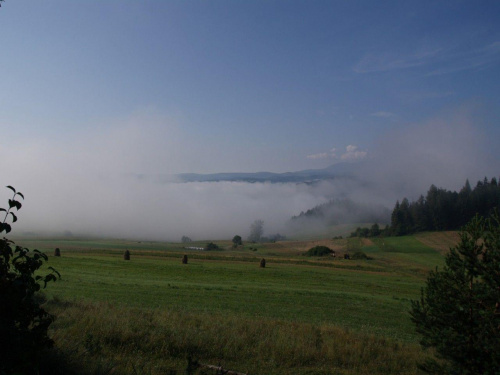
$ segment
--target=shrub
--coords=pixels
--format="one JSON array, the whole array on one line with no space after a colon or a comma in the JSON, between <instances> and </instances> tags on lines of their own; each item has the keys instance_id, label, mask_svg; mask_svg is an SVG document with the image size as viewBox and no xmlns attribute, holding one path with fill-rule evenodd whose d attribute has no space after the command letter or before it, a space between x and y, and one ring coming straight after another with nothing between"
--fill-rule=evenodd
<instances>
[{"instance_id":1,"label":"shrub","mask_svg":"<svg viewBox=\"0 0 500 375\"><path fill-rule=\"evenodd\" d=\"M211 242L206 245L205 250L208 251L220 250L219 246L212 242Z\"/></svg>"},{"instance_id":2,"label":"shrub","mask_svg":"<svg viewBox=\"0 0 500 375\"><path fill-rule=\"evenodd\" d=\"M13 241L3 238L0 243L0 374L23 373L36 373L43 349L53 346L53 342L48 336L47 331L54 318L42 308L37 293L41 288L41 284L45 288L48 282L56 280L60 275L54 268L48 267L51 272L45 275L34 275L48 259L47 255L35 249L31 254L29 249L16 246ZM6 222L9 217L16 223L17 217L11 210L16 207L16 213L23 205L16 199L25 197L12 187L8 186L14 193L13 198L9 200L9 209L0 208L0 211L6 213L3 221L0 225L0 232L11 232L11 225Z\"/></svg>"},{"instance_id":3,"label":"shrub","mask_svg":"<svg viewBox=\"0 0 500 375\"><path fill-rule=\"evenodd\" d=\"M54 252L54 256L59 257L61 256L60 249L58 248L56 248Z\"/></svg>"},{"instance_id":4,"label":"shrub","mask_svg":"<svg viewBox=\"0 0 500 375\"><path fill-rule=\"evenodd\" d=\"M331 249L325 246L315 246L307 251L305 254L307 256L321 256L330 255L334 254L334 251Z\"/></svg>"},{"instance_id":5,"label":"shrub","mask_svg":"<svg viewBox=\"0 0 500 375\"><path fill-rule=\"evenodd\" d=\"M368 256L363 252L361 251L357 251L359 252L355 252L350 258L350 259L355 260L371 260L374 259Z\"/></svg>"},{"instance_id":6,"label":"shrub","mask_svg":"<svg viewBox=\"0 0 500 375\"><path fill-rule=\"evenodd\" d=\"M188 243L192 242L192 239L190 237L186 236L182 236L181 241L183 243Z\"/></svg>"},{"instance_id":7,"label":"shrub","mask_svg":"<svg viewBox=\"0 0 500 375\"><path fill-rule=\"evenodd\" d=\"M182 264L186 264L188 263L188 259L187 255L183 255L182 260Z\"/></svg>"},{"instance_id":8,"label":"shrub","mask_svg":"<svg viewBox=\"0 0 500 375\"><path fill-rule=\"evenodd\" d=\"M266 266L266 261L263 257L263 259L261 259L260 263L260 267L263 268L267 267Z\"/></svg>"},{"instance_id":9,"label":"shrub","mask_svg":"<svg viewBox=\"0 0 500 375\"><path fill-rule=\"evenodd\" d=\"M238 235L235 235L232 240L233 246L235 249L238 245L239 246L243 245L242 241L242 237Z\"/></svg>"},{"instance_id":10,"label":"shrub","mask_svg":"<svg viewBox=\"0 0 500 375\"><path fill-rule=\"evenodd\" d=\"M123 259L126 260L130 260L130 252L131 251L127 250L124 252Z\"/></svg>"}]
</instances>

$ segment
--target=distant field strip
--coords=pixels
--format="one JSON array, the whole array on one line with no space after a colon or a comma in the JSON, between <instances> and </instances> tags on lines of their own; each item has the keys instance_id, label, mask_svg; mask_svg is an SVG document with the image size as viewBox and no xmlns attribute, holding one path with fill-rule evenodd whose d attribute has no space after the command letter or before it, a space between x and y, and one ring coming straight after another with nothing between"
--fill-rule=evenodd
<instances>
[{"instance_id":1,"label":"distant field strip","mask_svg":"<svg viewBox=\"0 0 500 375\"><path fill-rule=\"evenodd\" d=\"M428 232L422 233L415 235L416 239L425 245L437 250L442 254L446 254L450 248L456 246L459 241L459 236L458 232L454 231L449 231L447 232Z\"/></svg>"}]
</instances>

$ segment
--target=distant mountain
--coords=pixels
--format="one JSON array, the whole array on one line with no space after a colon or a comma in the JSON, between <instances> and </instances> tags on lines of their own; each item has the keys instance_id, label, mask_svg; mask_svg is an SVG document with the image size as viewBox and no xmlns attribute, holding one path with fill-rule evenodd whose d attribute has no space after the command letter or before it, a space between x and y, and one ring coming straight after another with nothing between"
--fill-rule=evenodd
<instances>
[{"instance_id":1,"label":"distant mountain","mask_svg":"<svg viewBox=\"0 0 500 375\"><path fill-rule=\"evenodd\" d=\"M284 183L288 182L303 183L310 183L323 180L329 180L341 177L353 177L352 171L359 165L351 163L340 163L321 169L312 169L293 172L277 173L267 172L245 173L227 173L205 174L200 174L188 173L175 175L175 179L180 182L212 182L225 181L258 182Z\"/></svg>"}]
</instances>

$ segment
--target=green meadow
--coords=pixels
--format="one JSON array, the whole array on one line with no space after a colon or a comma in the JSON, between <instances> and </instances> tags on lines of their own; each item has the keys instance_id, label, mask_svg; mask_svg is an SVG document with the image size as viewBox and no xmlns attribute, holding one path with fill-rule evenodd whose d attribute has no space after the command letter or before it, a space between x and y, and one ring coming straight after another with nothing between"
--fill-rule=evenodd
<instances>
[{"instance_id":1,"label":"green meadow","mask_svg":"<svg viewBox=\"0 0 500 375\"><path fill-rule=\"evenodd\" d=\"M207 242L195 242L189 244L118 240L54 239L15 239L18 245L43 250L50 256L48 264L61 272L61 280L49 285L45 291L47 309L58 318L50 329L57 345L48 358L53 373L97 374L112 373L150 374L185 373L188 355L204 363L221 364L230 369L255 374L417 374L416 362L425 358L408 313L412 299L418 299L428 271L443 264L442 250L429 244L443 244L430 233L425 235L425 241L413 236L391 238L287 241L265 244L247 244L234 250L229 241L215 241L222 250L212 252L188 250L183 246L204 246ZM328 246L336 251L337 257L313 258L302 255L306 250L319 244ZM363 251L370 258L366 260L345 260L342 255ZM131 260L123 260L123 252L129 249ZM61 257L52 256L56 247L61 249ZM188 264L181 264L183 254L188 255ZM262 258L266 259L266 268L258 267Z\"/></svg>"}]
</instances>

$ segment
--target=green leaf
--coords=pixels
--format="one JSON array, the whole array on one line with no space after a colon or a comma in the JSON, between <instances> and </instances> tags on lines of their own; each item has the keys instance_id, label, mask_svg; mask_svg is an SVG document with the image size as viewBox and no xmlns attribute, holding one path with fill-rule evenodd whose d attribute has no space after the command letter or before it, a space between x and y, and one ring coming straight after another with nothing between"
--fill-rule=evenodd
<instances>
[{"instance_id":1,"label":"green leaf","mask_svg":"<svg viewBox=\"0 0 500 375\"><path fill-rule=\"evenodd\" d=\"M17 216L13 213L12 212L10 213L12 216L13 222L16 222L17 220Z\"/></svg>"},{"instance_id":2,"label":"green leaf","mask_svg":"<svg viewBox=\"0 0 500 375\"><path fill-rule=\"evenodd\" d=\"M59 278L61 278L61 276L59 272L55 269L53 267L49 266L48 269L49 269L58 275Z\"/></svg>"},{"instance_id":3,"label":"green leaf","mask_svg":"<svg viewBox=\"0 0 500 375\"><path fill-rule=\"evenodd\" d=\"M0 211L7 212L7 210L3 208L0 208Z\"/></svg>"},{"instance_id":4,"label":"green leaf","mask_svg":"<svg viewBox=\"0 0 500 375\"><path fill-rule=\"evenodd\" d=\"M16 200L9 199L9 208L12 208L16 206L15 201Z\"/></svg>"},{"instance_id":5,"label":"green leaf","mask_svg":"<svg viewBox=\"0 0 500 375\"><path fill-rule=\"evenodd\" d=\"M11 232L11 227L8 223L4 223L3 226L3 230L7 231L5 232L7 233Z\"/></svg>"},{"instance_id":6,"label":"green leaf","mask_svg":"<svg viewBox=\"0 0 500 375\"><path fill-rule=\"evenodd\" d=\"M24 195L22 193L18 192L16 194L20 196L24 199Z\"/></svg>"},{"instance_id":7,"label":"green leaf","mask_svg":"<svg viewBox=\"0 0 500 375\"><path fill-rule=\"evenodd\" d=\"M16 193L16 191L13 187L9 185L10 186L5 186L10 189L15 193Z\"/></svg>"}]
</instances>

